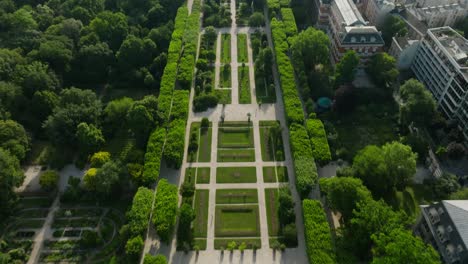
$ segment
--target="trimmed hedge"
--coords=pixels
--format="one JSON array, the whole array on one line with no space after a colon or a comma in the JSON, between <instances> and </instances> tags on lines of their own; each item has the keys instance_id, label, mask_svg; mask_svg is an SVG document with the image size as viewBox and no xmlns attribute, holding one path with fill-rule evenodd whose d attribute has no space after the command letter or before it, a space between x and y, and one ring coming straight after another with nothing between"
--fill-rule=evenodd
<instances>
[{"instance_id":1,"label":"trimmed hedge","mask_svg":"<svg viewBox=\"0 0 468 264\"><path fill-rule=\"evenodd\" d=\"M295 36L298 32L295 19L293 12L291 8L281 8L282 20L283 20L284 28L285 32L288 37Z\"/></svg>"},{"instance_id":2,"label":"trimmed hedge","mask_svg":"<svg viewBox=\"0 0 468 264\"><path fill-rule=\"evenodd\" d=\"M318 263L323 264L332 263L336 263L334 249L329 225L324 211L319 201L305 199L302 204L303 210L305 232L306 248L310 264L311 263Z\"/></svg>"},{"instance_id":3,"label":"trimmed hedge","mask_svg":"<svg viewBox=\"0 0 468 264\"><path fill-rule=\"evenodd\" d=\"M160 169L161 159L166 132L165 128L159 128L152 132L148 141L147 148L145 155L144 169L143 174L142 181L144 185L149 186L157 181L159 177Z\"/></svg>"},{"instance_id":4,"label":"trimmed hedge","mask_svg":"<svg viewBox=\"0 0 468 264\"><path fill-rule=\"evenodd\" d=\"M304 124L304 114L302 106L296 87L293 67L287 55L288 49L287 37L284 28L284 23L273 18L271 22L272 33L275 46L276 60L280 77L282 92L286 115L289 123L293 123Z\"/></svg>"},{"instance_id":5,"label":"trimmed hedge","mask_svg":"<svg viewBox=\"0 0 468 264\"><path fill-rule=\"evenodd\" d=\"M168 131L163 155L166 161L168 166L174 168L178 169L182 164L184 152L185 133L186 127L186 121L182 119L176 119L171 122L169 126L169 131Z\"/></svg>"},{"instance_id":6,"label":"trimmed hedge","mask_svg":"<svg viewBox=\"0 0 468 264\"><path fill-rule=\"evenodd\" d=\"M130 211L128 211L126 217L127 217L131 238L139 235L143 235L145 230L147 229L149 217L150 217L151 210L153 198L153 191L149 189L144 187L140 187L136 193L133 199L132 205Z\"/></svg>"},{"instance_id":7,"label":"trimmed hedge","mask_svg":"<svg viewBox=\"0 0 468 264\"><path fill-rule=\"evenodd\" d=\"M323 124L321 120L317 119L308 119L306 124L308 133L311 141L313 156L320 164L324 164L328 163L331 159L331 154L329 146L325 129Z\"/></svg>"},{"instance_id":8,"label":"trimmed hedge","mask_svg":"<svg viewBox=\"0 0 468 264\"><path fill-rule=\"evenodd\" d=\"M292 124L290 127L290 139L291 149L293 157L294 163L294 167L296 178L296 187L301 199L305 199L310 192L313 186L317 183L318 175L316 166L315 161L313 157L309 138L306 130L303 126L296 124Z\"/></svg>"},{"instance_id":9,"label":"trimmed hedge","mask_svg":"<svg viewBox=\"0 0 468 264\"><path fill-rule=\"evenodd\" d=\"M161 179L158 184L156 192L155 202L153 216L153 221L157 233L162 241L169 243L176 222L176 218L178 209L178 193L177 186L168 183L167 179Z\"/></svg>"},{"instance_id":10,"label":"trimmed hedge","mask_svg":"<svg viewBox=\"0 0 468 264\"><path fill-rule=\"evenodd\" d=\"M171 119L182 119L186 120L188 116L189 106L189 91L185 90L175 90L173 94L173 103L171 111Z\"/></svg>"},{"instance_id":11,"label":"trimmed hedge","mask_svg":"<svg viewBox=\"0 0 468 264\"><path fill-rule=\"evenodd\" d=\"M272 12L276 12L276 13L280 11L280 0L267 0L267 3L270 14L272 14Z\"/></svg>"}]
</instances>

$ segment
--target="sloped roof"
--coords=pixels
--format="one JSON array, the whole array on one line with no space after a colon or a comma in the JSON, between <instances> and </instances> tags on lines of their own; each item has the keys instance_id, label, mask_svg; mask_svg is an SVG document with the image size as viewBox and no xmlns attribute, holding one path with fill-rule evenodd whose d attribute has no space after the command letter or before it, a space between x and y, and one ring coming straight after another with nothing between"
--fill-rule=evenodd
<instances>
[{"instance_id":1,"label":"sloped roof","mask_svg":"<svg viewBox=\"0 0 468 264\"><path fill-rule=\"evenodd\" d=\"M458 232L466 247L468 247L468 200L445 200L441 202L443 203L446 210Z\"/></svg>"},{"instance_id":2,"label":"sloped roof","mask_svg":"<svg viewBox=\"0 0 468 264\"><path fill-rule=\"evenodd\" d=\"M365 21L356 6L352 0L335 0L335 3L337 6L343 19L347 26L352 26L360 24L365 24Z\"/></svg>"}]
</instances>

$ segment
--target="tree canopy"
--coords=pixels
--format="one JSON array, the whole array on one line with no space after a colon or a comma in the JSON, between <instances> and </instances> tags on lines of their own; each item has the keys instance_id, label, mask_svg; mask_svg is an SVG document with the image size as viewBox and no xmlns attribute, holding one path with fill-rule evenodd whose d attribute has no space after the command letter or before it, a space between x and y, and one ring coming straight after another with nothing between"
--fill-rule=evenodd
<instances>
[{"instance_id":1,"label":"tree canopy","mask_svg":"<svg viewBox=\"0 0 468 264\"><path fill-rule=\"evenodd\" d=\"M396 62L395 58L391 56L387 53L383 52L384 53L378 53L373 56L372 57L366 69L366 70L369 75L373 80L375 84L381 87L390 87L397 78L400 73L396 67Z\"/></svg>"},{"instance_id":2,"label":"tree canopy","mask_svg":"<svg viewBox=\"0 0 468 264\"><path fill-rule=\"evenodd\" d=\"M354 79L355 73L357 69L357 67L359 63L359 57L355 51L353 50L348 50L345 54L336 65L335 78L335 84L338 85L349 83L351 83Z\"/></svg>"},{"instance_id":3,"label":"tree canopy","mask_svg":"<svg viewBox=\"0 0 468 264\"><path fill-rule=\"evenodd\" d=\"M19 160L7 150L0 147L0 197L2 202L0 204L0 215L3 217L7 216L10 212L16 200L16 195L12 188L19 187L22 183L24 179L24 175L22 170L20 166Z\"/></svg>"},{"instance_id":4,"label":"tree canopy","mask_svg":"<svg viewBox=\"0 0 468 264\"><path fill-rule=\"evenodd\" d=\"M436 103L431 93L426 89L422 83L414 79L410 79L403 84L400 88L400 95L403 103L400 107L400 119L402 123L408 125L412 123L418 126L424 126L429 125L436 111Z\"/></svg>"}]
</instances>

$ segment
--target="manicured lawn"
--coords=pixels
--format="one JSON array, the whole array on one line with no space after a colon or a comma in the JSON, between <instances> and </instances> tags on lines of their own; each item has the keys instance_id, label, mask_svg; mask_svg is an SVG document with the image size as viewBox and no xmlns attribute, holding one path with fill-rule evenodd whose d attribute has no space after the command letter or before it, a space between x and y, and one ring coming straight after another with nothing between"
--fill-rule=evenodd
<instances>
[{"instance_id":1,"label":"manicured lawn","mask_svg":"<svg viewBox=\"0 0 468 264\"><path fill-rule=\"evenodd\" d=\"M220 127L218 131L218 148L253 148L254 146L253 131L252 127Z\"/></svg>"},{"instance_id":2,"label":"manicured lawn","mask_svg":"<svg viewBox=\"0 0 468 264\"><path fill-rule=\"evenodd\" d=\"M192 134L195 134L197 139L196 139L199 143L200 137L199 133L200 127L200 122L194 122L191 124L190 131L190 136L191 138ZM198 153L199 149L195 150L197 151L192 152L188 152L187 158L188 162L196 162L197 160ZM200 148L200 143L199 146Z\"/></svg>"},{"instance_id":3,"label":"manicured lawn","mask_svg":"<svg viewBox=\"0 0 468 264\"><path fill-rule=\"evenodd\" d=\"M202 168L197 168L197 174L196 183L198 184L209 183L210 179L210 168L208 167L204 167Z\"/></svg>"},{"instance_id":4,"label":"manicured lawn","mask_svg":"<svg viewBox=\"0 0 468 264\"><path fill-rule=\"evenodd\" d=\"M259 78L256 75L255 80L257 102L266 103L275 103L276 101L276 93L273 78L272 76L268 76L265 78Z\"/></svg>"},{"instance_id":5,"label":"manicured lawn","mask_svg":"<svg viewBox=\"0 0 468 264\"><path fill-rule=\"evenodd\" d=\"M246 127L251 126L251 123L250 123L246 121L224 121L226 122L219 123L219 127Z\"/></svg>"},{"instance_id":6,"label":"manicured lawn","mask_svg":"<svg viewBox=\"0 0 468 264\"><path fill-rule=\"evenodd\" d=\"M284 151L280 125L278 124L271 126L263 126L260 123L260 135L261 143L262 161L284 161Z\"/></svg>"},{"instance_id":7,"label":"manicured lawn","mask_svg":"<svg viewBox=\"0 0 468 264\"><path fill-rule=\"evenodd\" d=\"M184 182L186 183L190 183L193 187L195 185L196 179L196 172L197 168L191 167L187 168L186 169Z\"/></svg>"},{"instance_id":8,"label":"manicured lawn","mask_svg":"<svg viewBox=\"0 0 468 264\"><path fill-rule=\"evenodd\" d=\"M215 220L215 237L255 237L260 235L259 221L258 212L258 205L216 205Z\"/></svg>"},{"instance_id":9,"label":"manicured lawn","mask_svg":"<svg viewBox=\"0 0 468 264\"><path fill-rule=\"evenodd\" d=\"M222 34L221 37L221 62L224 63L230 63L231 59L230 57L231 55L231 35L229 34Z\"/></svg>"},{"instance_id":10,"label":"manicured lawn","mask_svg":"<svg viewBox=\"0 0 468 264\"><path fill-rule=\"evenodd\" d=\"M216 173L216 182L219 183L254 183L257 181L256 176L256 168L254 167L218 167Z\"/></svg>"},{"instance_id":11,"label":"manicured lawn","mask_svg":"<svg viewBox=\"0 0 468 264\"><path fill-rule=\"evenodd\" d=\"M208 128L202 128L201 127L200 132L199 151L198 162L210 162L211 158L211 153L212 133L212 128L210 127Z\"/></svg>"},{"instance_id":12,"label":"manicured lawn","mask_svg":"<svg viewBox=\"0 0 468 264\"><path fill-rule=\"evenodd\" d=\"M255 153L254 149L218 149L217 156L217 161L220 162L254 162L255 160Z\"/></svg>"},{"instance_id":13,"label":"manicured lawn","mask_svg":"<svg viewBox=\"0 0 468 264\"><path fill-rule=\"evenodd\" d=\"M237 44L238 58L238 62L240 63L244 62L248 62L247 43L247 35L245 34L238 34L237 37Z\"/></svg>"},{"instance_id":14,"label":"manicured lawn","mask_svg":"<svg viewBox=\"0 0 468 264\"><path fill-rule=\"evenodd\" d=\"M263 167L263 176L264 182L278 182L276 181L283 182L288 182L288 176L287 167L281 166L275 167L271 166L273 167ZM275 171L276 168L276 173Z\"/></svg>"},{"instance_id":15,"label":"manicured lawn","mask_svg":"<svg viewBox=\"0 0 468 264\"><path fill-rule=\"evenodd\" d=\"M254 244L255 246L256 244L256 248L259 249L261 248L261 239L247 239L234 238L230 239L215 239L214 242L214 248L218 250L222 248L227 249L227 244L233 241L235 241L239 246L242 242L246 243L247 247L247 249L252 249Z\"/></svg>"},{"instance_id":16,"label":"manicured lawn","mask_svg":"<svg viewBox=\"0 0 468 264\"><path fill-rule=\"evenodd\" d=\"M220 189L216 190L216 204L238 204L245 203L243 204L254 203L258 203L258 196L257 189Z\"/></svg>"},{"instance_id":17,"label":"manicured lawn","mask_svg":"<svg viewBox=\"0 0 468 264\"><path fill-rule=\"evenodd\" d=\"M206 246L207 242L206 239L201 239L197 238L195 239L194 240L194 247L197 246L198 246L199 250L206 250Z\"/></svg>"},{"instance_id":18,"label":"manicured lawn","mask_svg":"<svg viewBox=\"0 0 468 264\"><path fill-rule=\"evenodd\" d=\"M231 104L231 89L214 89L216 97L218 97L218 104Z\"/></svg>"},{"instance_id":19,"label":"manicured lawn","mask_svg":"<svg viewBox=\"0 0 468 264\"><path fill-rule=\"evenodd\" d=\"M279 201L278 200L278 189L274 188L276 189L265 189L265 199L267 215L268 229L269 236L279 236L280 234L280 224L278 214Z\"/></svg>"},{"instance_id":20,"label":"manicured lawn","mask_svg":"<svg viewBox=\"0 0 468 264\"><path fill-rule=\"evenodd\" d=\"M241 65L238 69L238 77L239 85L238 83L239 95L239 103L244 104L250 104L251 102L250 84L249 73L249 67L247 66L243 67Z\"/></svg>"},{"instance_id":21,"label":"manicured lawn","mask_svg":"<svg viewBox=\"0 0 468 264\"><path fill-rule=\"evenodd\" d=\"M193 227L194 237L202 237L206 238L207 234L208 212L209 190L196 190L195 195L194 206L195 218L193 222Z\"/></svg>"},{"instance_id":22,"label":"manicured lawn","mask_svg":"<svg viewBox=\"0 0 468 264\"><path fill-rule=\"evenodd\" d=\"M230 65L227 64L220 67L220 70L219 75L220 73L219 87L217 88L228 88L232 87L231 76L231 70Z\"/></svg>"}]
</instances>

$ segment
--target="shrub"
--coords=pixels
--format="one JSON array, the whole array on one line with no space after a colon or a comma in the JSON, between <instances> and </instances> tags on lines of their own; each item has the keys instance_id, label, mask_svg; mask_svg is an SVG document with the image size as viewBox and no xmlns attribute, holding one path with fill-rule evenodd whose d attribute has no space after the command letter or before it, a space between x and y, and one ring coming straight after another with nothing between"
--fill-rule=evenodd
<instances>
[{"instance_id":1,"label":"shrub","mask_svg":"<svg viewBox=\"0 0 468 264\"><path fill-rule=\"evenodd\" d=\"M102 241L97 232L89 230L84 230L86 231L83 231L80 242L81 245L86 248L93 248L99 245Z\"/></svg>"},{"instance_id":2,"label":"shrub","mask_svg":"<svg viewBox=\"0 0 468 264\"><path fill-rule=\"evenodd\" d=\"M171 111L171 119L182 119L186 120L188 116L189 95L189 91L185 90L175 90L173 94L173 103Z\"/></svg>"},{"instance_id":3,"label":"shrub","mask_svg":"<svg viewBox=\"0 0 468 264\"><path fill-rule=\"evenodd\" d=\"M46 191L51 191L57 188L57 184L58 182L59 176L57 172L53 170L47 170L41 174L39 181L39 185L40 184L42 189Z\"/></svg>"},{"instance_id":4,"label":"shrub","mask_svg":"<svg viewBox=\"0 0 468 264\"><path fill-rule=\"evenodd\" d=\"M158 184L156 193L154 209L153 217L153 221L157 233L160 237L163 242L169 242L171 236L173 231L176 220L178 205L178 197L177 186L168 183L166 179L161 179Z\"/></svg>"},{"instance_id":5,"label":"shrub","mask_svg":"<svg viewBox=\"0 0 468 264\"><path fill-rule=\"evenodd\" d=\"M163 148L166 132L164 128L158 128L151 134L148 142L145 157L144 168L143 172L142 183L147 186L151 185L152 183L156 182L159 177L161 161L162 154Z\"/></svg>"},{"instance_id":6,"label":"shrub","mask_svg":"<svg viewBox=\"0 0 468 264\"><path fill-rule=\"evenodd\" d=\"M169 130L167 134L166 142L164 148L164 154L163 154L168 166L176 169L180 168L183 159L184 149L185 135L185 131L186 125L185 120L178 119L171 122Z\"/></svg>"},{"instance_id":7,"label":"shrub","mask_svg":"<svg viewBox=\"0 0 468 264\"><path fill-rule=\"evenodd\" d=\"M90 168L85 174L83 178L84 184L87 190L94 190L96 185L96 177L97 169L95 168Z\"/></svg>"},{"instance_id":8,"label":"shrub","mask_svg":"<svg viewBox=\"0 0 468 264\"><path fill-rule=\"evenodd\" d=\"M137 236L128 240L125 246L125 251L127 255L133 259L138 259L142 250L143 250L144 244L144 242L141 236Z\"/></svg>"},{"instance_id":9,"label":"shrub","mask_svg":"<svg viewBox=\"0 0 468 264\"><path fill-rule=\"evenodd\" d=\"M149 255L151 254L146 254L144 260L143 264L167 264L167 260L165 256L160 254L159 254L155 256Z\"/></svg>"},{"instance_id":10,"label":"shrub","mask_svg":"<svg viewBox=\"0 0 468 264\"><path fill-rule=\"evenodd\" d=\"M193 110L196 112L200 112L205 111L209 108L214 107L218 104L219 99L214 95L208 94L210 95L201 95L194 98L193 105Z\"/></svg>"},{"instance_id":11,"label":"shrub","mask_svg":"<svg viewBox=\"0 0 468 264\"><path fill-rule=\"evenodd\" d=\"M306 248L310 264L311 263L335 263L335 255L330 230L325 213L319 201L307 199L303 201L303 208Z\"/></svg>"},{"instance_id":12,"label":"shrub","mask_svg":"<svg viewBox=\"0 0 468 264\"><path fill-rule=\"evenodd\" d=\"M131 208L127 213L127 217L130 234L133 236L142 235L147 228L148 224L149 217L151 212L151 207L153 199L153 191L149 189L144 187L140 187L134 196Z\"/></svg>"},{"instance_id":13,"label":"shrub","mask_svg":"<svg viewBox=\"0 0 468 264\"><path fill-rule=\"evenodd\" d=\"M284 30L287 36L289 37L294 36L296 35L298 30L297 29L295 18L293 12L291 8L281 8L281 12L283 20L284 28Z\"/></svg>"},{"instance_id":14,"label":"shrub","mask_svg":"<svg viewBox=\"0 0 468 264\"><path fill-rule=\"evenodd\" d=\"M204 117L203 119L202 117L201 123L201 127L204 128L208 128L209 126L209 122L208 118Z\"/></svg>"},{"instance_id":15,"label":"shrub","mask_svg":"<svg viewBox=\"0 0 468 264\"><path fill-rule=\"evenodd\" d=\"M451 142L447 147L447 153L450 159L454 159L456 160L462 158L465 154L465 149L463 145L459 143L455 142Z\"/></svg>"},{"instance_id":16,"label":"shrub","mask_svg":"<svg viewBox=\"0 0 468 264\"><path fill-rule=\"evenodd\" d=\"M91 164L91 167L95 168L99 168L105 163L109 161L110 161L111 156L109 152L105 152L101 151L93 154L90 160Z\"/></svg>"},{"instance_id":17,"label":"shrub","mask_svg":"<svg viewBox=\"0 0 468 264\"><path fill-rule=\"evenodd\" d=\"M327 137L322 121L318 119L308 119L306 125L307 123L307 130L311 140L311 144L312 148L313 156L319 163L323 164L328 163L331 159L331 154L330 149L328 143Z\"/></svg>"},{"instance_id":18,"label":"shrub","mask_svg":"<svg viewBox=\"0 0 468 264\"><path fill-rule=\"evenodd\" d=\"M264 15L262 13L258 12L255 12L250 16L248 24L251 27L261 27L264 25L265 21Z\"/></svg>"}]
</instances>

